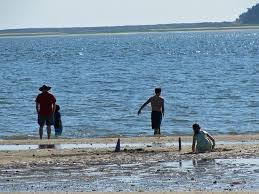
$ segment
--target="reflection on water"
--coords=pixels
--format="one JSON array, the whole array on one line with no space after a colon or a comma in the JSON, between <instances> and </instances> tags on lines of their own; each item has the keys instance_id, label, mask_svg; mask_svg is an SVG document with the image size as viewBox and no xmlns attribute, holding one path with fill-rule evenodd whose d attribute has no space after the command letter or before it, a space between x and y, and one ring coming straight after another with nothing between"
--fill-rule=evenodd
<instances>
[{"instance_id":1,"label":"reflection on water","mask_svg":"<svg viewBox=\"0 0 259 194\"><path fill-rule=\"evenodd\" d=\"M215 165L216 161L215 163L215 159L203 159L197 160L199 159L194 159L192 160L193 166L194 167L205 167L203 166L207 167Z\"/></svg>"}]
</instances>

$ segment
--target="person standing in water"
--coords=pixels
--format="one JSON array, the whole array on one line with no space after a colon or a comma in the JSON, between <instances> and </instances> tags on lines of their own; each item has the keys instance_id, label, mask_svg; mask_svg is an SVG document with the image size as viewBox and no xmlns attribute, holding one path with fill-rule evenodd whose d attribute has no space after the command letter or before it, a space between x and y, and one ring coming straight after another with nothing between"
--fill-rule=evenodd
<instances>
[{"instance_id":1,"label":"person standing in water","mask_svg":"<svg viewBox=\"0 0 259 194\"><path fill-rule=\"evenodd\" d=\"M205 131L201 129L201 127L196 123L192 125L193 129L193 133L194 131L192 147L192 151L197 153L210 152L215 146L215 142L214 138Z\"/></svg>"},{"instance_id":2,"label":"person standing in water","mask_svg":"<svg viewBox=\"0 0 259 194\"><path fill-rule=\"evenodd\" d=\"M50 140L51 130L51 125L54 124L54 116L56 105L56 99L53 94L52 94L48 91L52 88L51 87L44 85L38 89L42 92L37 96L36 100L36 110L38 114L39 133L40 139L42 139L43 133L43 128L46 123L47 129L48 140L49 138Z\"/></svg>"},{"instance_id":3,"label":"person standing in water","mask_svg":"<svg viewBox=\"0 0 259 194\"><path fill-rule=\"evenodd\" d=\"M61 118L60 107L61 106L57 105L56 106L54 117L54 121L55 135L56 137L61 136L63 128L62 122Z\"/></svg>"},{"instance_id":4,"label":"person standing in water","mask_svg":"<svg viewBox=\"0 0 259 194\"><path fill-rule=\"evenodd\" d=\"M161 94L161 88L155 88L155 95L151 97L142 105L138 111L138 115L141 114L141 110L148 104L151 103L152 110L151 115L152 130L153 128L154 130L154 135L159 135L161 134L160 129L161 122L162 120L162 116L164 116L164 99L160 96Z\"/></svg>"}]
</instances>

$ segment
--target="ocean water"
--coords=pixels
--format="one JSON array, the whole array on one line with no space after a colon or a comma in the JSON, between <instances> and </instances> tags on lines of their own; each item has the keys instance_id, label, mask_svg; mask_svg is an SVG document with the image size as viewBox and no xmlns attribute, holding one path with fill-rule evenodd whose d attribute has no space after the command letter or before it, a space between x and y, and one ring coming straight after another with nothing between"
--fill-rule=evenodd
<instances>
[{"instance_id":1,"label":"ocean water","mask_svg":"<svg viewBox=\"0 0 259 194\"><path fill-rule=\"evenodd\" d=\"M52 86L52 93L57 97L57 102L61 107L61 111L64 128L63 137L72 138L114 136L144 136L153 134L150 124L150 106L145 107L140 116L136 115L139 108L154 92L154 87L162 87L162 95L165 100L165 115L162 122L161 131L163 135L171 135L192 134L192 123L198 123L211 134L232 134L255 133L259 132L259 31L194 32L148 33L112 35L97 35L38 37L20 37L0 38L0 81L1 85L0 100L0 139L9 138L29 138L38 137L37 117L35 107L35 98L39 93L38 88L44 84Z\"/></svg>"}]
</instances>

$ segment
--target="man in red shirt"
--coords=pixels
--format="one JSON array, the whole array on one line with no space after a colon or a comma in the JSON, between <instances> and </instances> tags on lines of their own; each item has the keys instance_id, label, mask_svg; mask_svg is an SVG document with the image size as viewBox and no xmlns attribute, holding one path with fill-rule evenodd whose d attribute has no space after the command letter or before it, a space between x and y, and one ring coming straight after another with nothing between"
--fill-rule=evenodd
<instances>
[{"instance_id":1,"label":"man in red shirt","mask_svg":"<svg viewBox=\"0 0 259 194\"><path fill-rule=\"evenodd\" d=\"M52 94L48 92L51 88L51 87L44 85L38 89L42 92L37 96L36 101L36 109L38 114L38 118L39 130L40 139L42 139L43 133L43 129L45 122L47 126L47 131L48 139L50 139L51 131L51 126L54 122L54 116L56 105L56 98Z\"/></svg>"}]
</instances>

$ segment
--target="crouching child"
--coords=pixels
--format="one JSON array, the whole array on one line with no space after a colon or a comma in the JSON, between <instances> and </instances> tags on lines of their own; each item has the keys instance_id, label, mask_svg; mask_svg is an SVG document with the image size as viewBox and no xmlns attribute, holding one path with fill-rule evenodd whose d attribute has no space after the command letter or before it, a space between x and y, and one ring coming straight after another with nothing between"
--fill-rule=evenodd
<instances>
[{"instance_id":1,"label":"crouching child","mask_svg":"<svg viewBox=\"0 0 259 194\"><path fill-rule=\"evenodd\" d=\"M199 125L195 123L192 127L193 127L193 133L194 131L192 146L192 151L198 153L200 153L209 152L213 150L215 146L215 141L213 137L205 131L201 129Z\"/></svg>"}]
</instances>

